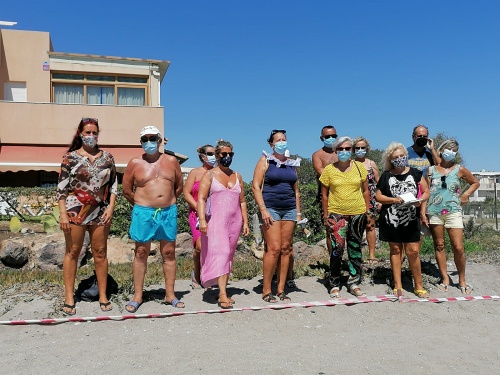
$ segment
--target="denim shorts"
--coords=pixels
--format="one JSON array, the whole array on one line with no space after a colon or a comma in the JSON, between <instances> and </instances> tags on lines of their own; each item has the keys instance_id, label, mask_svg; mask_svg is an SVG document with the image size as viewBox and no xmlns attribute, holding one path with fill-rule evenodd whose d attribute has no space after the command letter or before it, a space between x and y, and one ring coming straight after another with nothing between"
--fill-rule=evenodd
<instances>
[{"instance_id":1,"label":"denim shorts","mask_svg":"<svg viewBox=\"0 0 500 375\"><path fill-rule=\"evenodd\" d=\"M136 204L133 208L130 228L129 233L130 238L136 242L146 243L155 240L165 240L171 242L176 240L177 228L177 207L174 205L164 208L156 208L141 206Z\"/></svg>"},{"instance_id":2,"label":"denim shorts","mask_svg":"<svg viewBox=\"0 0 500 375\"><path fill-rule=\"evenodd\" d=\"M296 208L290 209L289 210L285 209L275 209L267 207L267 209L271 216L274 221L297 221L297 212ZM261 225L262 223L262 219L259 211L259 218Z\"/></svg>"}]
</instances>

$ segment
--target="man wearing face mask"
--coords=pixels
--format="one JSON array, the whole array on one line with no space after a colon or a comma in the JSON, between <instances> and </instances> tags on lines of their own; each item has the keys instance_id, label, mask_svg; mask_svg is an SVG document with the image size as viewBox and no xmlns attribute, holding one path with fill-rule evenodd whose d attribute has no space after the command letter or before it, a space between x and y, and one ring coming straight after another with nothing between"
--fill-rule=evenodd
<instances>
[{"instance_id":1,"label":"man wearing face mask","mask_svg":"<svg viewBox=\"0 0 500 375\"><path fill-rule=\"evenodd\" d=\"M319 182L319 178L327 165L337 162L338 158L337 154L332 147L337 137L336 129L331 125L327 125L322 128L320 138L323 143L323 147L313 153L312 158L313 167L317 174L317 180L318 190L316 200L321 207L321 188L322 184ZM331 254L331 244L330 233L327 229L326 234L326 241L328 253Z\"/></svg>"},{"instance_id":2,"label":"man wearing face mask","mask_svg":"<svg viewBox=\"0 0 500 375\"><path fill-rule=\"evenodd\" d=\"M412 138L414 142L412 146L407 147L408 155L408 165L419 170L423 173L423 177L425 178L429 167L439 163L440 158L434 147L433 139L428 137L428 129L425 125L419 124L413 129Z\"/></svg>"},{"instance_id":3,"label":"man wearing face mask","mask_svg":"<svg viewBox=\"0 0 500 375\"><path fill-rule=\"evenodd\" d=\"M175 249L175 243L177 231L177 212L176 201L183 189L183 179L179 163L174 156L160 153L159 149L162 139L159 130L154 126L145 126L140 133L140 140L144 154L129 161L124 174L122 185L125 198L134 205L129 235L135 242L135 255L133 263L134 289L133 299L125 306L128 312L135 313L142 302L144 280L147 268L147 260L150 253L151 240L160 240L160 251L163 261L163 270L165 278L165 304L180 308L184 308L184 303L178 300L174 293L174 288L176 272Z\"/></svg>"}]
</instances>

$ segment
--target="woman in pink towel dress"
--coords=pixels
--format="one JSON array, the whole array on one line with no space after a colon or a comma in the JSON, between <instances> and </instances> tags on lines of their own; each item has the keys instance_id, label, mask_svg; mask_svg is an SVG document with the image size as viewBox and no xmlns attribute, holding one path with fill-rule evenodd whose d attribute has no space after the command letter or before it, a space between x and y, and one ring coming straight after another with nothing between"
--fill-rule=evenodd
<instances>
[{"instance_id":1,"label":"woman in pink towel dress","mask_svg":"<svg viewBox=\"0 0 500 375\"><path fill-rule=\"evenodd\" d=\"M208 144L197 148L199 158L203 165L190 171L184 185L183 192L184 199L185 199L189 206L188 221L192 234L192 238L194 250L193 255L194 268L191 274L191 287L194 289L201 288L200 273L201 268L200 264L201 242L201 233L198 227L198 218L197 207L199 183L205 172L212 169L216 163L215 150L213 146Z\"/></svg>"},{"instance_id":2,"label":"woman in pink towel dress","mask_svg":"<svg viewBox=\"0 0 500 375\"><path fill-rule=\"evenodd\" d=\"M245 236L249 234L248 218L242 176L229 168L234 155L231 143L220 139L215 148L218 166L205 173L200 181L198 193L198 204L199 228L201 232L201 282L204 287L209 287L218 284L219 290L219 296L218 303L219 307L227 309L233 307L234 300L228 297L226 289L238 240L242 229Z\"/></svg>"}]
</instances>

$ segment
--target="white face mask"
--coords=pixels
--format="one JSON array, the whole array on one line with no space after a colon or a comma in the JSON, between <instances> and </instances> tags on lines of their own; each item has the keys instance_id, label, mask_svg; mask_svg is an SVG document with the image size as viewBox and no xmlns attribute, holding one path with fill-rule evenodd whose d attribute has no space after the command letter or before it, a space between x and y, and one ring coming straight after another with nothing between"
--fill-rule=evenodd
<instances>
[{"instance_id":1,"label":"white face mask","mask_svg":"<svg viewBox=\"0 0 500 375\"><path fill-rule=\"evenodd\" d=\"M214 156L216 155L207 155L206 158L206 163L211 166L214 167L216 165L217 161L216 157Z\"/></svg>"}]
</instances>

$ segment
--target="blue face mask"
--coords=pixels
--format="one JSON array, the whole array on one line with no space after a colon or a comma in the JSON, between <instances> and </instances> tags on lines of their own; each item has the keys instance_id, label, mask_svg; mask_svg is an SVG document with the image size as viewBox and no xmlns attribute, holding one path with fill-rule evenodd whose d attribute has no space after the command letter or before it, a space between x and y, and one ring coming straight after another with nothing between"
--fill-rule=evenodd
<instances>
[{"instance_id":1,"label":"blue face mask","mask_svg":"<svg viewBox=\"0 0 500 375\"><path fill-rule=\"evenodd\" d=\"M367 151L364 149L359 149L355 150L355 155L360 158L364 157L366 155Z\"/></svg>"},{"instance_id":2,"label":"blue face mask","mask_svg":"<svg viewBox=\"0 0 500 375\"><path fill-rule=\"evenodd\" d=\"M209 156L208 154L207 156L206 163L211 166L214 167L216 165L217 161L216 157L214 156L216 155Z\"/></svg>"},{"instance_id":3,"label":"blue face mask","mask_svg":"<svg viewBox=\"0 0 500 375\"><path fill-rule=\"evenodd\" d=\"M333 144L335 143L336 139L332 137L331 137L327 139L325 139L323 140L324 146L328 148L333 148Z\"/></svg>"},{"instance_id":4,"label":"blue face mask","mask_svg":"<svg viewBox=\"0 0 500 375\"><path fill-rule=\"evenodd\" d=\"M287 149L287 142L285 141L281 141L276 143L275 142L274 148L275 152L281 155L283 155Z\"/></svg>"},{"instance_id":5,"label":"blue face mask","mask_svg":"<svg viewBox=\"0 0 500 375\"><path fill-rule=\"evenodd\" d=\"M455 159L457 153L451 150L447 149L445 149L442 153L441 155L445 161L449 162Z\"/></svg>"},{"instance_id":6,"label":"blue face mask","mask_svg":"<svg viewBox=\"0 0 500 375\"><path fill-rule=\"evenodd\" d=\"M147 141L149 142L142 143L142 147L145 152L150 155L152 155L156 153L158 149L158 143L156 142Z\"/></svg>"},{"instance_id":7,"label":"blue face mask","mask_svg":"<svg viewBox=\"0 0 500 375\"><path fill-rule=\"evenodd\" d=\"M351 153L350 151L346 151L342 150L344 151L337 151L337 155L340 161L344 162L350 159L351 155Z\"/></svg>"}]
</instances>

